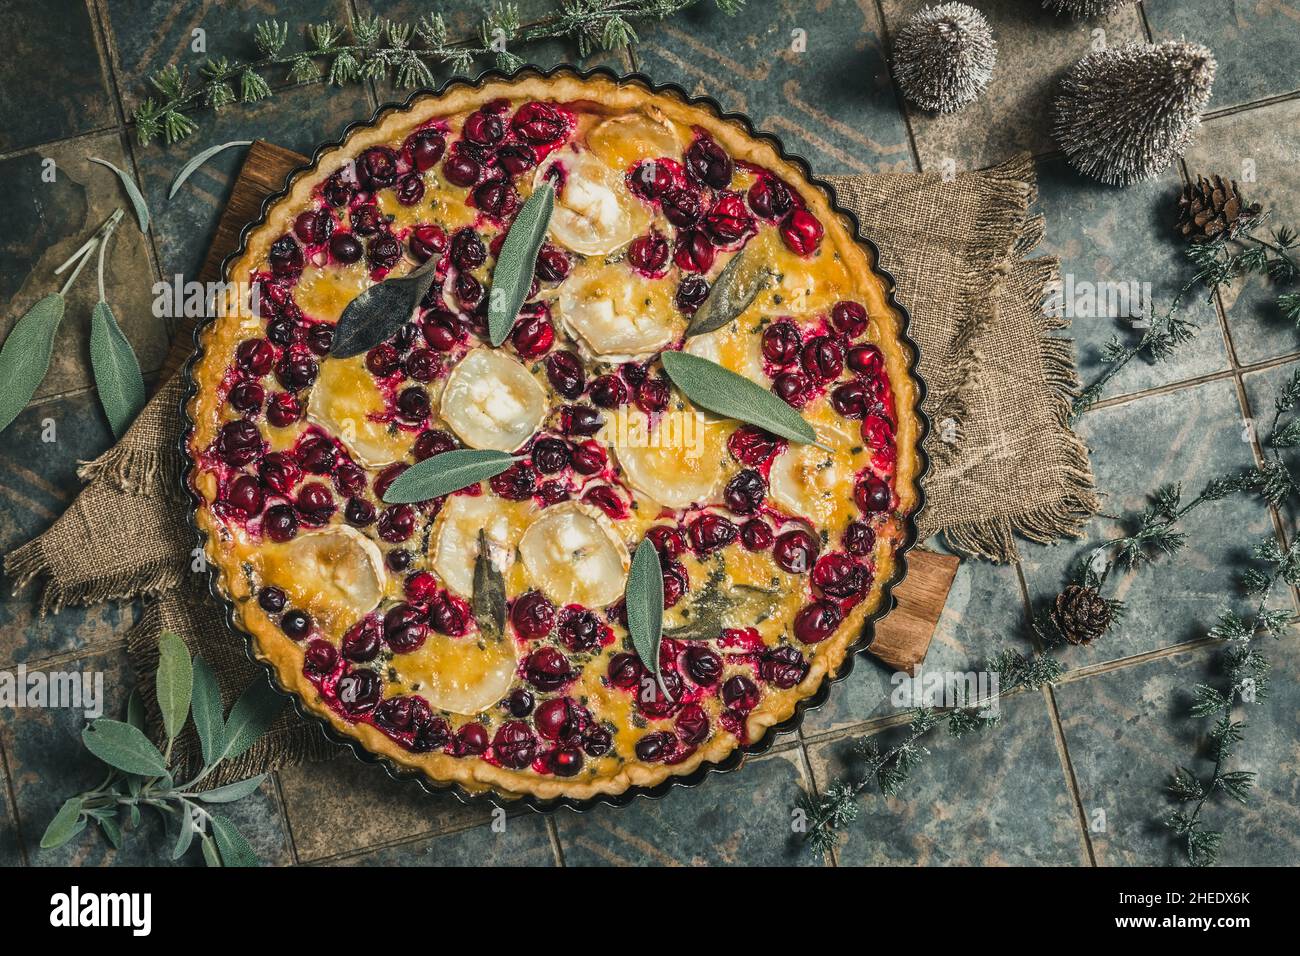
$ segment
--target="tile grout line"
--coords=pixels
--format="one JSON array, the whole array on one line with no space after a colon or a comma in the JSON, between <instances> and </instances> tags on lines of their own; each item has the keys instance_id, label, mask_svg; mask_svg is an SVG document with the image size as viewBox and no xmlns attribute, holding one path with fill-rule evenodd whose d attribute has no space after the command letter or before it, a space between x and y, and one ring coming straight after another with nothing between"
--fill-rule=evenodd
<instances>
[{"instance_id":1,"label":"tile grout line","mask_svg":"<svg viewBox=\"0 0 1300 956\"><path fill-rule=\"evenodd\" d=\"M558 830L553 814L546 814L545 823L554 859L558 868L566 868L567 866Z\"/></svg>"},{"instance_id":2,"label":"tile grout line","mask_svg":"<svg viewBox=\"0 0 1300 956\"><path fill-rule=\"evenodd\" d=\"M18 814L18 805L16 791L13 782L13 776L5 746L0 741L0 774L3 774L6 797L8 804L9 814L14 830L14 837L18 852L21 865L26 867L31 865Z\"/></svg>"},{"instance_id":3,"label":"tile grout line","mask_svg":"<svg viewBox=\"0 0 1300 956\"><path fill-rule=\"evenodd\" d=\"M283 790L280 774L278 770L271 773L278 804L279 815L284 827L286 837L289 847L292 866L301 866L301 859L298 851L291 821L288 814L287 803Z\"/></svg>"},{"instance_id":4,"label":"tile grout line","mask_svg":"<svg viewBox=\"0 0 1300 956\"><path fill-rule=\"evenodd\" d=\"M798 750L801 768L807 780L808 790L804 791L810 798L816 799L820 793L820 789L818 785L806 744L800 739ZM829 865L833 868L838 868L840 864L838 856L838 842L836 846L831 848L828 856L823 856L823 861L829 858Z\"/></svg>"}]
</instances>

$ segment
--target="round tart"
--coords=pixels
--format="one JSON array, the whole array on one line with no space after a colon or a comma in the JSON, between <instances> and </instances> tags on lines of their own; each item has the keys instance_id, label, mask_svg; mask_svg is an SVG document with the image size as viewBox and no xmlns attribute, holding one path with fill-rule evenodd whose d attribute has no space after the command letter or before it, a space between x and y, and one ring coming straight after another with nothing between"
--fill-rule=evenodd
<instances>
[{"instance_id":1,"label":"round tart","mask_svg":"<svg viewBox=\"0 0 1300 956\"><path fill-rule=\"evenodd\" d=\"M900 576L920 500L920 389L904 316L849 218L770 140L705 102L634 79L561 71L455 84L353 128L271 203L228 266L225 310L201 329L187 404L189 481L216 589L278 683L342 737L435 784L539 802L614 799L739 762L846 667ZM818 442L801 444L692 405L664 371L661 354L683 348L777 394L812 426ZM496 257L514 216L541 182L555 189L555 206L527 297L506 344L490 346L486 319ZM347 304L369 286L433 260L436 278L419 307L390 339L353 358L331 354L335 325ZM385 504L385 490L411 465L461 447L512 453L508 470L451 495L413 504ZM665 608L657 681L630 642L624 596L632 552L648 538L660 554ZM487 561L506 591L504 631L475 619L476 564ZM764 275L748 303L718 303L724 268ZM717 329L687 335L701 307L724 319Z\"/></svg>"}]
</instances>

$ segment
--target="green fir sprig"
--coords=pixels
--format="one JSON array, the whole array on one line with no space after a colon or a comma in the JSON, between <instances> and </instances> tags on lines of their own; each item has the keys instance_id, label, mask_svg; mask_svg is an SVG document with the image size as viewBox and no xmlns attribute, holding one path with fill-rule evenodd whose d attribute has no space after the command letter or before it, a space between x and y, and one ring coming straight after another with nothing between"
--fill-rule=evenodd
<instances>
[{"instance_id":1,"label":"green fir sprig","mask_svg":"<svg viewBox=\"0 0 1300 956\"><path fill-rule=\"evenodd\" d=\"M466 73L477 58L490 57L497 67L510 72L525 62L514 50L545 39L574 40L581 58L594 51L624 48L637 41L634 21L663 19L699 4L702 0L560 0L557 11L532 23L522 23L515 3L497 3L481 21L474 37L453 40L441 14L428 13L412 23L371 16L354 17L345 25L328 22L309 25L302 31L306 42L301 49L289 49L290 24L270 20L258 25L252 33L256 55L247 61L221 57L206 59L193 77L188 68L171 65L149 77L154 94L133 112L141 144L161 138L169 145L194 133L198 127L191 113L199 108L218 111L234 103L251 103L270 98L274 91L267 75L279 70L294 84L324 81L337 86L364 81L391 82L403 90L436 85L432 67L443 66L458 74ZM717 9L729 15L739 12L745 0L712 0Z\"/></svg>"}]
</instances>

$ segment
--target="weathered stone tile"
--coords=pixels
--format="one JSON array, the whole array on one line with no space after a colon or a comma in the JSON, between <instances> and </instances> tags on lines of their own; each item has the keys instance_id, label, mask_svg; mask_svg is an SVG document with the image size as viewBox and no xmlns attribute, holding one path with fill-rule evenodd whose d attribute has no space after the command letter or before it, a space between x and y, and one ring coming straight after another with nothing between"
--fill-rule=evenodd
<instances>
[{"instance_id":1,"label":"weathered stone tile","mask_svg":"<svg viewBox=\"0 0 1300 956\"><path fill-rule=\"evenodd\" d=\"M1090 447L1104 514L1137 515L1149 502L1148 495L1164 484L1181 483L1185 501L1190 501L1209 479L1249 468L1253 462L1233 383L1216 381L1085 413L1077 432ZM1241 494L1199 508L1180 523L1189 545L1173 557L1163 556L1129 574L1115 568L1105 596L1126 601L1128 614L1092 645L1063 649L1059 655L1073 668L1118 659L1201 638L1216 620L1220 606L1238 595L1233 569L1251 546L1273 534L1267 510L1256 496ZM1094 518L1084 539L1046 546L1025 544L1023 566L1031 598L1045 602L1061 590L1075 561L1089 556L1096 545L1134 530L1104 517Z\"/></svg>"},{"instance_id":2,"label":"weathered stone tile","mask_svg":"<svg viewBox=\"0 0 1300 956\"><path fill-rule=\"evenodd\" d=\"M1212 49L1218 63L1214 94L1208 109L1217 110L1293 91L1300 87L1296 66L1296 51L1300 44L1300 10L1293 0L1250 3L1238 2L1224 3L1219 0L1148 0L1143 4L1155 41L1184 38L1203 43Z\"/></svg>"},{"instance_id":3,"label":"weathered stone tile","mask_svg":"<svg viewBox=\"0 0 1300 956\"><path fill-rule=\"evenodd\" d=\"M472 866L515 867L547 867L557 865L544 817L531 813L515 817L503 818L498 828L493 825L482 825L445 834L426 840L383 848L345 861L347 865L390 867L409 866L463 867Z\"/></svg>"},{"instance_id":4,"label":"weathered stone tile","mask_svg":"<svg viewBox=\"0 0 1300 956\"><path fill-rule=\"evenodd\" d=\"M1207 779L1213 767L1204 750L1209 721L1188 716L1192 688L1199 682L1225 685L1217 648L1173 655L1098 675L1057 688L1057 698L1064 734L1099 865L1181 865L1187 863L1180 843L1159 821L1176 807L1166 790L1174 770L1182 764ZM1293 864L1300 851L1300 751L1295 732L1300 722L1300 646L1294 634L1281 641L1264 639L1260 649L1274 665L1268 698L1256 704L1239 705L1234 717L1248 723L1230 767L1258 773L1249 803L1244 807L1223 795L1211 798L1201 814L1206 828L1224 831L1221 862L1229 866Z\"/></svg>"},{"instance_id":5,"label":"weathered stone tile","mask_svg":"<svg viewBox=\"0 0 1300 956\"><path fill-rule=\"evenodd\" d=\"M1283 226L1300 227L1300 156L1294 131L1300 127L1300 100L1292 100L1208 120L1202 127L1195 145L1184 155L1190 176L1217 174L1240 182L1246 200L1259 203L1272 212L1271 220L1256 230L1261 237L1271 241L1270 230ZM1262 276L1250 276L1221 291L1230 335L1239 363L1249 364L1300 351L1300 331L1283 317L1275 301L1282 289Z\"/></svg>"},{"instance_id":6,"label":"weathered stone tile","mask_svg":"<svg viewBox=\"0 0 1300 956\"><path fill-rule=\"evenodd\" d=\"M91 15L85 0L10 0L4 5L6 52L0 64L0 154L115 124L116 120L110 88L91 23Z\"/></svg>"},{"instance_id":7,"label":"weathered stone tile","mask_svg":"<svg viewBox=\"0 0 1300 956\"><path fill-rule=\"evenodd\" d=\"M125 214L110 241L105 264L106 297L146 373L159 369L168 345L167 329L152 313L152 267L128 197L112 171L88 160L95 156L130 171L130 161L118 133L92 135L14 155L0 162L0 179L9 184L6 227L0 237L0 300L6 304L0 323L0 336L6 336L19 317L35 302L62 287L70 273L56 276L53 271L93 234L117 207ZM89 316L98 297L95 260L89 261L67 296L65 314L56 339L49 372L36 394L37 399L93 385L89 356Z\"/></svg>"},{"instance_id":8,"label":"weathered stone tile","mask_svg":"<svg viewBox=\"0 0 1300 956\"><path fill-rule=\"evenodd\" d=\"M639 799L620 809L601 807L581 814L559 810L555 816L565 865L813 865L822 862L800 848L791 829L791 812L806 784L797 748L750 761L733 773L711 776L696 790L673 789L661 800Z\"/></svg>"},{"instance_id":9,"label":"weathered stone tile","mask_svg":"<svg viewBox=\"0 0 1300 956\"><path fill-rule=\"evenodd\" d=\"M1055 744L1047 705L1040 691L1010 697L1001 704L1001 721L997 726L961 739L953 739L940 727L924 740L930 753L896 797L885 797L873 788L860 797L861 811L856 821L844 828L838 854L840 865L1078 865L1087 863L1075 811ZM823 792L832 782L856 778L861 759L853 753L854 740L843 738L809 747L809 757L818 789ZM882 736L877 745L887 747L903 730L895 729Z\"/></svg>"},{"instance_id":10,"label":"weathered stone tile","mask_svg":"<svg viewBox=\"0 0 1300 956\"><path fill-rule=\"evenodd\" d=\"M1037 4L1014 0L985 0L977 5L989 21L999 48L992 82L980 99L958 112L940 116L907 106L923 170L941 170L946 160L955 164L955 172L991 165L1025 149L1040 154L1056 149L1050 134L1051 107L1061 75L1091 50L1097 28L1105 31L1106 42L1113 46L1129 40L1145 39L1137 8L1128 6L1108 17L1084 21L1055 16ZM882 0L890 36L894 36L910 17L928 4L923 0Z\"/></svg>"},{"instance_id":11,"label":"weathered stone tile","mask_svg":"<svg viewBox=\"0 0 1300 956\"><path fill-rule=\"evenodd\" d=\"M85 749L80 736L88 717L82 710L46 708L20 708L0 723L0 739L9 761L23 843L31 862L36 865L169 865L172 843L157 813L146 809L139 831L126 832L121 850L114 850L95 827L90 827L59 849L39 850L39 841L46 826L67 798L97 785L104 777L103 765ZM256 794L221 809L242 831L264 863L287 863L291 856L273 784L268 780ZM119 648L64 662L46 669L103 676L103 715L121 720L134 679L123 649ZM197 845L182 861L187 865L203 865Z\"/></svg>"},{"instance_id":12,"label":"weathered stone tile","mask_svg":"<svg viewBox=\"0 0 1300 956\"><path fill-rule=\"evenodd\" d=\"M830 0L814 6L770 3L751 4L739 15L727 18L710 3L702 3L668 20L643 26L635 53L638 68L658 82L673 81L692 93L713 96L727 109L747 113L759 129L777 134L790 152L807 157L816 173L849 174L913 169L907 133L887 67L881 25L874 5Z\"/></svg>"},{"instance_id":13,"label":"weathered stone tile","mask_svg":"<svg viewBox=\"0 0 1300 956\"><path fill-rule=\"evenodd\" d=\"M94 394L86 394L31 406L0 434L0 553L7 554L47 529L69 507L82 485L76 474L77 462L95 458L112 444L112 437ZM136 603L119 604L111 602L84 607L67 607L43 618L39 616L40 580L15 593L15 581L0 575L0 668L36 661L71 650L121 641L139 614Z\"/></svg>"}]
</instances>

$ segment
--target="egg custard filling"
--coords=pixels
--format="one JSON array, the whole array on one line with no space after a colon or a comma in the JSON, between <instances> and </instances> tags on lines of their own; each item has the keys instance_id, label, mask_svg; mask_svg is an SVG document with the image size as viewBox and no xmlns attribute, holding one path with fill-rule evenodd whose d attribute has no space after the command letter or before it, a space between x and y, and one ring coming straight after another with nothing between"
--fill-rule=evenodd
<instances>
[{"instance_id":1,"label":"egg custard filling","mask_svg":"<svg viewBox=\"0 0 1300 956\"><path fill-rule=\"evenodd\" d=\"M231 297L254 290L203 327L187 408L195 514L222 595L281 685L343 736L433 781L510 796L591 798L654 785L757 742L837 673L886 593L919 501L918 392L902 316L847 218L769 142L681 97L610 78L557 74L458 87L384 114L320 157L270 208L227 273ZM800 412L819 440L803 445L693 406L664 372L659 356L677 348L710 360L769 390ZM506 343L494 349L487 338L488 299L502 240L528 195L546 181L556 200L528 294ZM335 326L347 304L371 285L406 273L435 259L435 282L406 323L389 339L350 359L331 355ZM411 504L385 504L384 492L410 465L461 447L513 454L505 472L446 496ZM665 610L657 681L630 642L624 597L632 552L648 538L661 558ZM738 255L766 279L715 328L688 334L727 265ZM477 561L487 559L505 587L504 629L475 620Z\"/></svg>"}]
</instances>

